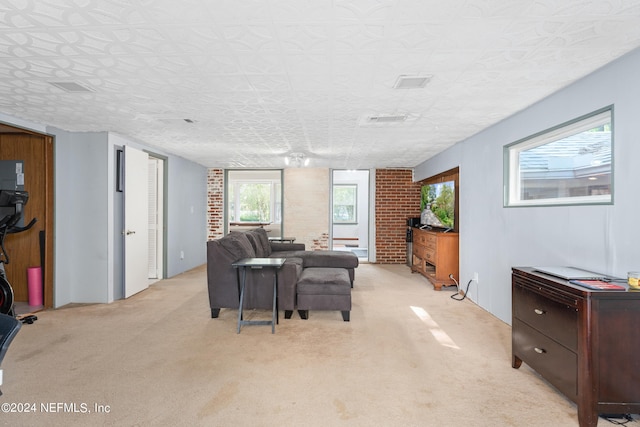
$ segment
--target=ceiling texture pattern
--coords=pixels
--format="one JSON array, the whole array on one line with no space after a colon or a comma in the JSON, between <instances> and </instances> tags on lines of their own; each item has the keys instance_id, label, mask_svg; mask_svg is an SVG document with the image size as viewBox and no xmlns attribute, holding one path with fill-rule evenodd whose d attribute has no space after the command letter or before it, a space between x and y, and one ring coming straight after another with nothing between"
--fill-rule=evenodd
<instances>
[{"instance_id":1,"label":"ceiling texture pattern","mask_svg":"<svg viewBox=\"0 0 640 427\"><path fill-rule=\"evenodd\" d=\"M0 113L70 131L108 131L213 168L282 168L286 154L299 153L310 159L309 166L341 169L411 167L524 108L640 46L640 1L618 0L242 0L3 0L0 6ZM393 86L401 75L427 77L428 83L422 88L398 89Z\"/></svg>"}]
</instances>

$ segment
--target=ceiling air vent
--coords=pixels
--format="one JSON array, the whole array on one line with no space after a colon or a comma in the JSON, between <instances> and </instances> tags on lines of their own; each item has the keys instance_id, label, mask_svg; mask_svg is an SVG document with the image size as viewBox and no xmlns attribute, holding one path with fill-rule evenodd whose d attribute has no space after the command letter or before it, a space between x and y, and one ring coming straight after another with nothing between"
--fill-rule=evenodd
<instances>
[{"instance_id":1,"label":"ceiling air vent","mask_svg":"<svg viewBox=\"0 0 640 427\"><path fill-rule=\"evenodd\" d=\"M430 80L431 80L432 76L418 76L400 75L396 81L393 87L395 89L413 89L424 88Z\"/></svg>"},{"instance_id":2,"label":"ceiling air vent","mask_svg":"<svg viewBox=\"0 0 640 427\"><path fill-rule=\"evenodd\" d=\"M160 117L156 119L163 123L173 125L179 125L183 124L188 125L196 124L197 120L189 118L164 117Z\"/></svg>"},{"instance_id":3,"label":"ceiling air vent","mask_svg":"<svg viewBox=\"0 0 640 427\"><path fill-rule=\"evenodd\" d=\"M60 89L70 93L95 92L94 90L86 86L73 82L50 82L50 84Z\"/></svg>"},{"instance_id":4,"label":"ceiling air vent","mask_svg":"<svg viewBox=\"0 0 640 427\"><path fill-rule=\"evenodd\" d=\"M365 122L366 124L383 123L396 123L403 122L407 120L407 115L376 115L374 116L367 116Z\"/></svg>"}]
</instances>

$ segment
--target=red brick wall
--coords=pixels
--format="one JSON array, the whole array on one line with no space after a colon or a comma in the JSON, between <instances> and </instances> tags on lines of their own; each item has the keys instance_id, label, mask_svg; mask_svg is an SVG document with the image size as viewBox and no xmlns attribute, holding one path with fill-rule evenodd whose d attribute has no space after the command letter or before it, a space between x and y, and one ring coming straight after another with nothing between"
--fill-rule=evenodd
<instances>
[{"instance_id":1,"label":"red brick wall","mask_svg":"<svg viewBox=\"0 0 640 427\"><path fill-rule=\"evenodd\" d=\"M212 240L223 236L224 232L224 169L208 169L207 186L208 193L207 214L207 240Z\"/></svg>"},{"instance_id":2,"label":"red brick wall","mask_svg":"<svg viewBox=\"0 0 640 427\"><path fill-rule=\"evenodd\" d=\"M376 174L375 205L376 219L376 263L385 264L404 264L406 260L406 218L420 216L420 183L414 183L412 170L398 169L377 169Z\"/></svg>"}]
</instances>

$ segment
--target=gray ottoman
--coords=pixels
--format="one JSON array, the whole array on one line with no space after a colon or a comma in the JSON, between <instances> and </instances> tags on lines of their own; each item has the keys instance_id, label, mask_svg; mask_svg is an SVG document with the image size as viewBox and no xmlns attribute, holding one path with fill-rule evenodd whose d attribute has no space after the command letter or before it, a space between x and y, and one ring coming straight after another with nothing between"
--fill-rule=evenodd
<instances>
[{"instance_id":1,"label":"gray ottoman","mask_svg":"<svg viewBox=\"0 0 640 427\"><path fill-rule=\"evenodd\" d=\"M350 320L351 301L351 281L347 270L343 268L315 267L310 267L304 269L297 284L297 307L302 319L308 319L308 310L336 310L341 311L344 322Z\"/></svg>"}]
</instances>

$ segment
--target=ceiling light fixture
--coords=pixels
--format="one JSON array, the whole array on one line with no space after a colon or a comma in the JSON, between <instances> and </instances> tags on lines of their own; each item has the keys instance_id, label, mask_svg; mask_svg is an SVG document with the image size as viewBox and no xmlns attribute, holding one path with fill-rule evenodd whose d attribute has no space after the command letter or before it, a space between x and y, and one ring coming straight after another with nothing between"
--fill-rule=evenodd
<instances>
[{"instance_id":1,"label":"ceiling light fixture","mask_svg":"<svg viewBox=\"0 0 640 427\"><path fill-rule=\"evenodd\" d=\"M306 157L303 153L290 153L289 155L285 157L284 161L287 166L292 165L293 167L297 167L308 166L310 162L310 159Z\"/></svg>"},{"instance_id":2,"label":"ceiling light fixture","mask_svg":"<svg viewBox=\"0 0 640 427\"><path fill-rule=\"evenodd\" d=\"M404 75L400 75L396 81L393 87L395 89L415 89L424 88L431 79L432 77L431 75L419 76Z\"/></svg>"}]
</instances>

